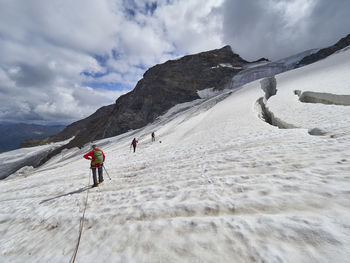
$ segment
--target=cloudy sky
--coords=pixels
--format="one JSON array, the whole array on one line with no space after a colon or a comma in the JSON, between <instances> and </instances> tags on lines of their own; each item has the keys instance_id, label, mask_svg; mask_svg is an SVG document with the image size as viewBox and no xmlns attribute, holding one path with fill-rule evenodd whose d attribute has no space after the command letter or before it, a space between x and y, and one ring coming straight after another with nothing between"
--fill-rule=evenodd
<instances>
[{"instance_id":1,"label":"cloudy sky","mask_svg":"<svg viewBox=\"0 0 350 263\"><path fill-rule=\"evenodd\" d=\"M0 0L0 121L40 123L68 123L86 117L102 106L112 104L120 95L132 90L146 69L156 64L185 55L222 47L228 43L233 50L249 61L264 57L274 60L298 53L308 49L328 46L350 33L349 0L160 0Z\"/></svg>"}]
</instances>

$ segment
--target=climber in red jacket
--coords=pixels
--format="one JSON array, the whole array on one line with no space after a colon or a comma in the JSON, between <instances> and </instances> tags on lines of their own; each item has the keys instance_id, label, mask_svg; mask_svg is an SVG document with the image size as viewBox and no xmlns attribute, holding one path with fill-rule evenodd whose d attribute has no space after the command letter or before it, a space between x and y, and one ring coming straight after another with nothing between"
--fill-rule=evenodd
<instances>
[{"instance_id":1,"label":"climber in red jacket","mask_svg":"<svg viewBox=\"0 0 350 263\"><path fill-rule=\"evenodd\" d=\"M87 159L91 161L91 167L93 175L93 179L94 183L93 187L97 187L99 185L98 184L103 182L104 181L103 176L103 163L105 160L105 156L104 152L95 145L92 145L92 151L89 152L83 156L86 160ZM99 183L97 181L96 172L96 168L98 169L99 181Z\"/></svg>"}]
</instances>

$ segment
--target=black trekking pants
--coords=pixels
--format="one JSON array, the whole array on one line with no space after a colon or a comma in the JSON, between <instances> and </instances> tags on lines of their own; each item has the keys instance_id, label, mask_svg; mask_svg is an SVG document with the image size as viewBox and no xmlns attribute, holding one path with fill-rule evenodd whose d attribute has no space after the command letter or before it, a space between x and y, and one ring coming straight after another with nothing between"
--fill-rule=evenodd
<instances>
[{"instance_id":1,"label":"black trekking pants","mask_svg":"<svg viewBox=\"0 0 350 263\"><path fill-rule=\"evenodd\" d=\"M94 185L95 187L98 183L97 180L96 169L98 169L98 175L100 184L103 180L103 169L102 164L100 167L96 168L90 168L92 169L93 179Z\"/></svg>"}]
</instances>

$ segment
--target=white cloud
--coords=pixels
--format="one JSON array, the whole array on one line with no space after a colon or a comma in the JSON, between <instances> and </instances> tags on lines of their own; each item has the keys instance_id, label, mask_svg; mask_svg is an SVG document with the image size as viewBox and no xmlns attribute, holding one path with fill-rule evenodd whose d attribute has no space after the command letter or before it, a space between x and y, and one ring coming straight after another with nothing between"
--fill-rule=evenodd
<instances>
[{"instance_id":1,"label":"white cloud","mask_svg":"<svg viewBox=\"0 0 350 263\"><path fill-rule=\"evenodd\" d=\"M178 54L200 52L205 50L217 48L222 45L221 38L222 15L216 11L222 5L223 1L211 0L205 1L189 0L187 1L177 1L172 5L165 5L159 8L155 13L156 17L162 24L166 38L170 40L176 47Z\"/></svg>"},{"instance_id":2,"label":"white cloud","mask_svg":"<svg viewBox=\"0 0 350 263\"><path fill-rule=\"evenodd\" d=\"M156 64L185 55L221 47L229 43L236 52L245 58L254 59L264 56L271 58L278 58L311 48L331 44L348 33L350 26L347 12L350 8L350 2L346 0L338 0L331 3L325 0L261 0L251 1L229 0L145 0L79 0L71 1L49 0L13 1L0 0L0 120L43 121L72 121L88 116L100 107L114 102L119 95L134 87L146 69ZM110 91L112 84L126 89Z\"/></svg>"},{"instance_id":3,"label":"white cloud","mask_svg":"<svg viewBox=\"0 0 350 263\"><path fill-rule=\"evenodd\" d=\"M108 92L102 89L98 92L86 92L82 86L82 79L81 72L103 72L104 70L93 57L94 54L109 52L115 44L114 40L116 32L115 25L120 18L110 11L108 1L74 1L70 3L59 1L36 1L1 1L0 18L0 36L1 78L7 80L0 83L1 101L0 117L2 120L35 121L47 120L69 122L87 116L103 105L113 103L122 92L116 91L113 98L101 94ZM92 94L95 98L88 103L81 97ZM83 96L74 96L78 91L82 92Z\"/></svg>"}]
</instances>

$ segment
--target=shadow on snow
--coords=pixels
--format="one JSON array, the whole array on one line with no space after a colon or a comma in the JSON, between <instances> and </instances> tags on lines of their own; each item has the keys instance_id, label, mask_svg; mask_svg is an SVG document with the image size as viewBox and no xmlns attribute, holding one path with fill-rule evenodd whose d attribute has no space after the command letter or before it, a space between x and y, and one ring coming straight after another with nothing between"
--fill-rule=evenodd
<instances>
[{"instance_id":1,"label":"shadow on snow","mask_svg":"<svg viewBox=\"0 0 350 263\"><path fill-rule=\"evenodd\" d=\"M87 186L83 187L77 190L67 193L59 195L58 196L43 200L38 204L42 204L49 201L60 198L66 196L74 194L77 194L85 191L91 188L91 186Z\"/></svg>"}]
</instances>

